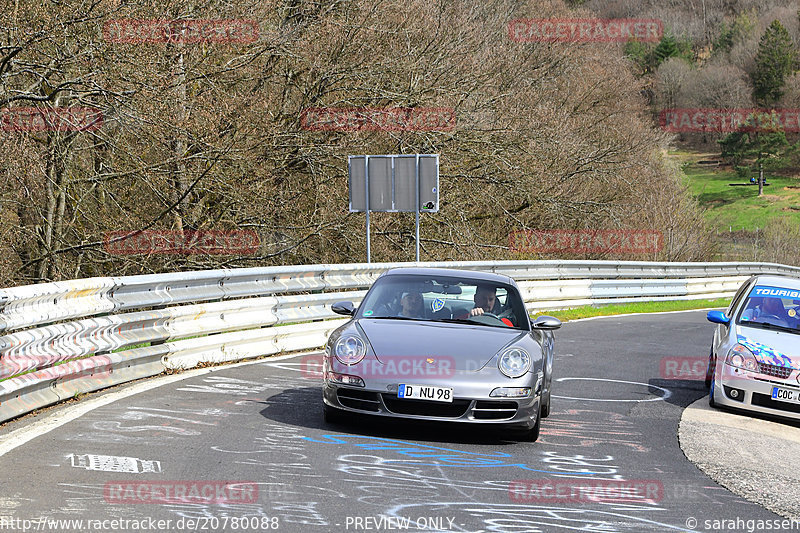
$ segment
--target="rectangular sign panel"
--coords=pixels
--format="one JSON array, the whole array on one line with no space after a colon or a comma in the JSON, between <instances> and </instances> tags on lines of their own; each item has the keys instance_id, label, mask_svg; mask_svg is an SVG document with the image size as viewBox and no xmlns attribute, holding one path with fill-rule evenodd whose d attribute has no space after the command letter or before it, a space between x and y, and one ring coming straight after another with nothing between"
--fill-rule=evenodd
<instances>
[{"instance_id":1,"label":"rectangular sign panel","mask_svg":"<svg viewBox=\"0 0 800 533\"><path fill-rule=\"evenodd\" d=\"M348 161L349 197L349 211L354 212L363 212L367 210L375 212L415 212L417 203L417 190L419 186L419 212L437 212L439 207L438 196L438 154L419 155L419 176L417 176L417 155L407 155L350 156ZM369 190L369 201L367 205L367 190Z\"/></svg>"},{"instance_id":2,"label":"rectangular sign panel","mask_svg":"<svg viewBox=\"0 0 800 533\"><path fill-rule=\"evenodd\" d=\"M420 157L420 212L438 212L439 208L439 162L438 157Z\"/></svg>"}]
</instances>

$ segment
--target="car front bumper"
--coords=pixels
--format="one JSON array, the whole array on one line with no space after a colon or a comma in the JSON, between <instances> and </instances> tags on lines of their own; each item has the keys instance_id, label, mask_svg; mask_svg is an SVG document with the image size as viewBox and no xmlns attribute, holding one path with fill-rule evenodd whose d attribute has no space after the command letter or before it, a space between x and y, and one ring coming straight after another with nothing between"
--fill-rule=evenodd
<instances>
[{"instance_id":1,"label":"car front bumper","mask_svg":"<svg viewBox=\"0 0 800 533\"><path fill-rule=\"evenodd\" d=\"M774 416L800 420L800 403L777 400L772 397L773 387L779 387L785 390L793 391L793 398L800 398L800 384L797 379L799 371L795 370L785 379L765 374L745 371L722 362L722 368L716 372L714 383L714 399L715 403L723 406L757 412Z\"/></svg>"},{"instance_id":2,"label":"car front bumper","mask_svg":"<svg viewBox=\"0 0 800 533\"><path fill-rule=\"evenodd\" d=\"M396 390L362 388L343 385L326 380L323 387L323 401L327 406L353 413L418 420L445 421L516 426L521 429L530 429L535 425L539 412L540 396L532 392L531 396L522 398L492 398L488 396L479 398L454 395L453 402L441 402L398 398Z\"/></svg>"}]
</instances>

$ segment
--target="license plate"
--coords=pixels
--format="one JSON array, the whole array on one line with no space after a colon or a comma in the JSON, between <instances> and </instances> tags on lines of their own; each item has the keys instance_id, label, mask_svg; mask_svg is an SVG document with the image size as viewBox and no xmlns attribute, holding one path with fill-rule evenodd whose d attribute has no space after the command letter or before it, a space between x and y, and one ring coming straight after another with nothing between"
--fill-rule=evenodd
<instances>
[{"instance_id":1,"label":"license plate","mask_svg":"<svg viewBox=\"0 0 800 533\"><path fill-rule=\"evenodd\" d=\"M409 384L400 384L398 388L398 398L409 399L418 399L445 402L453 402L452 388L439 387L433 386Z\"/></svg>"},{"instance_id":2,"label":"license plate","mask_svg":"<svg viewBox=\"0 0 800 533\"><path fill-rule=\"evenodd\" d=\"M785 389L777 387L773 387L771 397L775 400L794 403L800 403L800 391Z\"/></svg>"}]
</instances>

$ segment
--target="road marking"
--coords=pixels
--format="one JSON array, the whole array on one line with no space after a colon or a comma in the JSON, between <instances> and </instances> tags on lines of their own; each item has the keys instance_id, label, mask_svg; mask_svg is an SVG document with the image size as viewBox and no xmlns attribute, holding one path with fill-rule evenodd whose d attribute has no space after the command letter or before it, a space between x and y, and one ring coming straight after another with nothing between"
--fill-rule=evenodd
<instances>
[{"instance_id":1,"label":"road marking","mask_svg":"<svg viewBox=\"0 0 800 533\"><path fill-rule=\"evenodd\" d=\"M99 471L133 473L161 473L162 470L160 461L154 460L145 460L133 457L87 454L68 454L72 467Z\"/></svg>"},{"instance_id":2,"label":"road marking","mask_svg":"<svg viewBox=\"0 0 800 533\"><path fill-rule=\"evenodd\" d=\"M664 395L659 397L646 399L605 399L568 397L564 396L552 395L554 398L589 401L610 402L639 402L662 401L670 397L672 393L668 389L645 383L629 381L609 379L599 378L565 377L563 378L556 379L556 381L560 382L572 380L580 380L601 381L617 383L622 383L640 385L644 387L658 389L664 393Z\"/></svg>"},{"instance_id":3,"label":"road marking","mask_svg":"<svg viewBox=\"0 0 800 533\"><path fill-rule=\"evenodd\" d=\"M190 370L177 374L148 379L142 382L127 386L123 390L107 393L95 398L83 400L70 406L65 406L61 408L57 405L58 411L32 423L0 437L0 457L34 439L66 424L94 410L122 399L166 385L197 376L246 365L263 364L267 361L287 359L321 352L316 351L288 355L253 361L242 362L228 365Z\"/></svg>"}]
</instances>

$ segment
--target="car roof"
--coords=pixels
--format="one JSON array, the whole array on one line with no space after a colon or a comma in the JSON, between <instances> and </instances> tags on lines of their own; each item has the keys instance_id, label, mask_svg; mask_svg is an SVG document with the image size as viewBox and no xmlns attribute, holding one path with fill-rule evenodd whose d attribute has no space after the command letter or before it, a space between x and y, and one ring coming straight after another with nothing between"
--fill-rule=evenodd
<instances>
[{"instance_id":1,"label":"car roof","mask_svg":"<svg viewBox=\"0 0 800 533\"><path fill-rule=\"evenodd\" d=\"M419 275L432 277L445 275L447 276L467 278L471 280L495 282L517 286L513 279L506 275L475 270L464 270L445 268L423 267L401 267L388 270L383 274L388 276L395 275Z\"/></svg>"},{"instance_id":2,"label":"car roof","mask_svg":"<svg viewBox=\"0 0 800 533\"><path fill-rule=\"evenodd\" d=\"M760 275L756 277L755 285L766 285L792 289L796 289L800 290L800 278L786 275L764 274L766 275Z\"/></svg>"}]
</instances>

